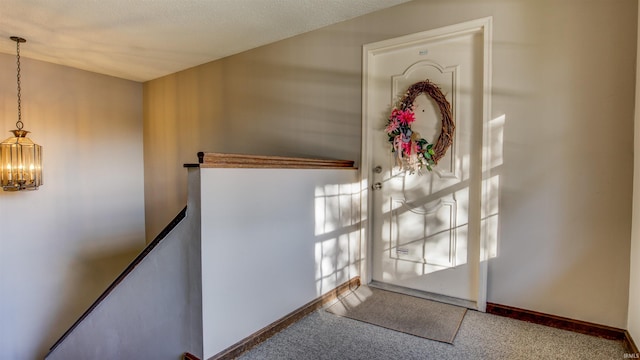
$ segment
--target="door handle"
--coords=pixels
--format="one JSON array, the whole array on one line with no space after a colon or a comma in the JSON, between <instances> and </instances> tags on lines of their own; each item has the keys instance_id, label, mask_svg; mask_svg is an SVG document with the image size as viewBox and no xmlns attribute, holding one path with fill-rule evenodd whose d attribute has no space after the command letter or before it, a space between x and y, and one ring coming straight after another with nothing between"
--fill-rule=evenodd
<instances>
[{"instance_id":1,"label":"door handle","mask_svg":"<svg viewBox=\"0 0 640 360\"><path fill-rule=\"evenodd\" d=\"M372 189L375 190L380 190L382 188L382 184L379 182L372 184Z\"/></svg>"}]
</instances>

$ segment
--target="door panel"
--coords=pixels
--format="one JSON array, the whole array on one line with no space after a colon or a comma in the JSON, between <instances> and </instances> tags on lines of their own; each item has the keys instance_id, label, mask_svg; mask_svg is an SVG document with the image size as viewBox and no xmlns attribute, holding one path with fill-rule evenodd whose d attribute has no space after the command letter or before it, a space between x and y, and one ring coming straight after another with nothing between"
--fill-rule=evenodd
<instances>
[{"instance_id":1,"label":"door panel","mask_svg":"<svg viewBox=\"0 0 640 360\"><path fill-rule=\"evenodd\" d=\"M472 301L477 301L479 259L467 249L479 243L481 167L478 154L482 153L483 85L483 35L476 30L414 41L378 53L369 60L366 110L373 127L369 140L372 145L371 167L380 166L383 172L370 174L372 182L380 182L382 187L372 193L372 280L385 283ZM383 129L393 106L402 97L409 86L427 79L438 85L451 105L456 128L452 145L433 171L421 175L400 171L395 165L395 160ZM432 143L437 140L441 126L441 118L437 105L428 95L422 94L414 101L416 118L411 128Z\"/></svg>"}]
</instances>

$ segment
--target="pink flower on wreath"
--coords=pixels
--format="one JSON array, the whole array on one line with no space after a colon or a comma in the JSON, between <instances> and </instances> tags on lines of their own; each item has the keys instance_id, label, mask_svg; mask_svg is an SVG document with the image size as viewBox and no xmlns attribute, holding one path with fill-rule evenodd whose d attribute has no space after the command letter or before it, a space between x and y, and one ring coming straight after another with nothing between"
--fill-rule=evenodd
<instances>
[{"instance_id":1,"label":"pink flower on wreath","mask_svg":"<svg viewBox=\"0 0 640 360\"><path fill-rule=\"evenodd\" d=\"M412 148L411 146L412 152L413 153L418 154L420 151L420 147L417 142L413 141L411 142Z\"/></svg>"},{"instance_id":2,"label":"pink flower on wreath","mask_svg":"<svg viewBox=\"0 0 640 360\"><path fill-rule=\"evenodd\" d=\"M408 125L415 121L415 115L413 111L411 110L403 110L405 111L400 111L397 115L398 120L404 125Z\"/></svg>"},{"instance_id":3,"label":"pink flower on wreath","mask_svg":"<svg viewBox=\"0 0 640 360\"><path fill-rule=\"evenodd\" d=\"M400 125L397 119L395 118L391 118L390 121L385 129L385 130L387 133L391 133L398 129Z\"/></svg>"},{"instance_id":4,"label":"pink flower on wreath","mask_svg":"<svg viewBox=\"0 0 640 360\"><path fill-rule=\"evenodd\" d=\"M404 143L402 140L402 135L398 135L396 136L395 136L393 144L394 148L399 155L401 155Z\"/></svg>"},{"instance_id":5,"label":"pink flower on wreath","mask_svg":"<svg viewBox=\"0 0 640 360\"><path fill-rule=\"evenodd\" d=\"M402 145L403 152L407 155L411 155L412 150L413 146L412 147L413 142L403 142Z\"/></svg>"}]
</instances>

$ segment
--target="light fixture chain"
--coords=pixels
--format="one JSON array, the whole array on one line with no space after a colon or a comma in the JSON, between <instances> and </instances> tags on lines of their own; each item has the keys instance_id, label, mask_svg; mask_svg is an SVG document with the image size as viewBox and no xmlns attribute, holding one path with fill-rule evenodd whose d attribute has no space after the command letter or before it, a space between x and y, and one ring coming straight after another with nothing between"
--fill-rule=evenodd
<instances>
[{"instance_id":1,"label":"light fixture chain","mask_svg":"<svg viewBox=\"0 0 640 360\"><path fill-rule=\"evenodd\" d=\"M21 119L21 89L20 66L20 41L16 41L17 45L17 52L16 50L17 56L17 94L18 116L18 120L16 124L16 126L18 130L22 130L23 126L23 123Z\"/></svg>"}]
</instances>

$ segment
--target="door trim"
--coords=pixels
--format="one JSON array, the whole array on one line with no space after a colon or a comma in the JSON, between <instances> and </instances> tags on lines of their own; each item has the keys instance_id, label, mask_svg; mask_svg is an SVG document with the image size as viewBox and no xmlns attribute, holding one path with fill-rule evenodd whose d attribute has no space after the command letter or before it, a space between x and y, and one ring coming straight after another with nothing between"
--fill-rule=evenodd
<instances>
[{"instance_id":1,"label":"door trim","mask_svg":"<svg viewBox=\"0 0 640 360\"><path fill-rule=\"evenodd\" d=\"M465 33L480 33L483 37L483 77L482 142L481 167L482 175L480 207L481 215L481 225L479 231L480 247L475 251L479 259L478 280L478 294L475 309L484 312L486 311L487 275L488 250L487 246L489 238L497 238L497 228L485 225L484 214L488 214L490 200L498 194L493 194L496 190L490 185L491 173L491 134L489 124L491 117L491 87L492 17L485 17L480 19L372 43L363 45L362 86L362 142L360 170L360 181L362 194L361 209L362 218L361 227L361 238L365 245L362 249L361 276L364 284L371 284L373 263L370 258L373 254L372 218L372 198L370 178L372 174L372 145L371 136L378 132L369 122L368 105L368 96L369 70L375 56L415 42L422 42L425 38L434 39L461 35Z\"/></svg>"}]
</instances>

